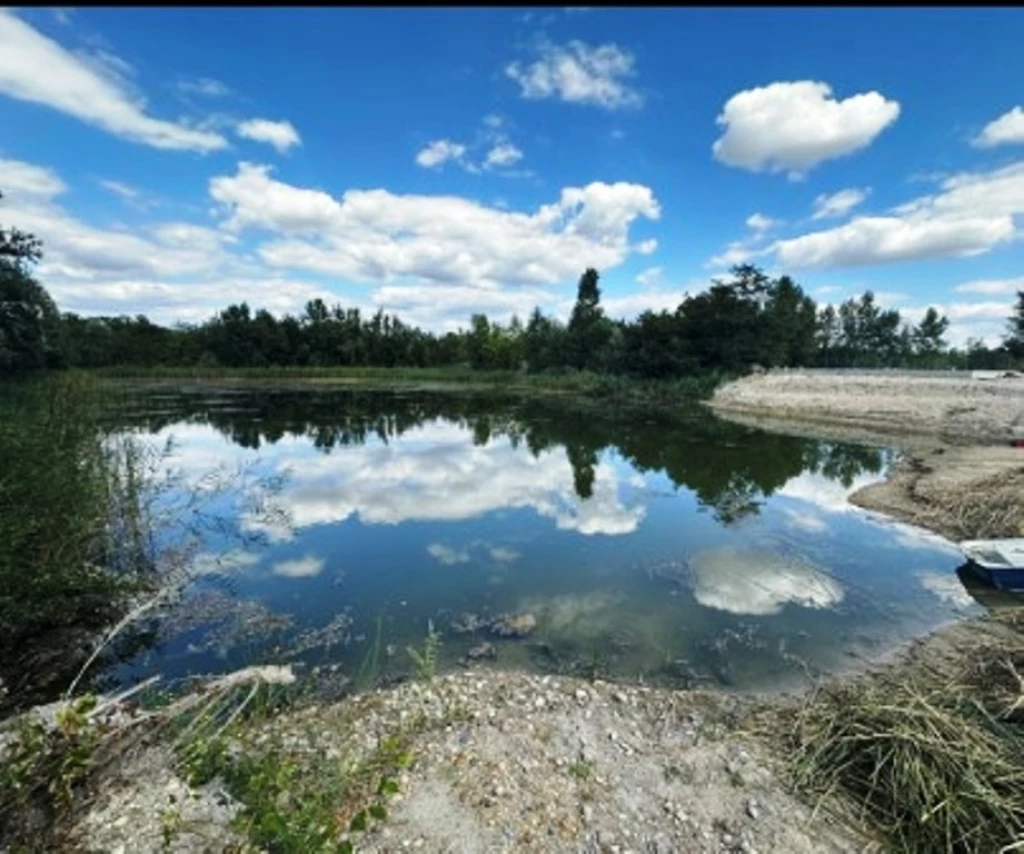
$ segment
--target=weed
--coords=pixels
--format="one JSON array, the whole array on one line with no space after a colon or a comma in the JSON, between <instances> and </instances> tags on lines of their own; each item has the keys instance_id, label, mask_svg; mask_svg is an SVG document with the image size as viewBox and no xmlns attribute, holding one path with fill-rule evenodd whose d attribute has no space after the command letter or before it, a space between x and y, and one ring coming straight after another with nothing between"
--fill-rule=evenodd
<instances>
[{"instance_id":1,"label":"weed","mask_svg":"<svg viewBox=\"0 0 1024 854\"><path fill-rule=\"evenodd\" d=\"M582 781L587 781L593 776L595 768L593 761L584 761L580 760L570 764L568 768L569 773L576 778Z\"/></svg>"},{"instance_id":2,"label":"weed","mask_svg":"<svg viewBox=\"0 0 1024 854\"><path fill-rule=\"evenodd\" d=\"M440 634L435 631L432 620L428 620L428 629L422 653L412 647L407 647L407 652L415 664L417 678L427 682L435 677L437 670L438 655L441 644Z\"/></svg>"}]
</instances>

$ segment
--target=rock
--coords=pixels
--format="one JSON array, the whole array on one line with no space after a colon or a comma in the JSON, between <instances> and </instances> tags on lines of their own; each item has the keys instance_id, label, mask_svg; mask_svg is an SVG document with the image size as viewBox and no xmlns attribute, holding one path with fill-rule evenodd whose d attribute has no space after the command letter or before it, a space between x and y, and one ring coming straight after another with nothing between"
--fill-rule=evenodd
<instances>
[{"instance_id":1,"label":"rock","mask_svg":"<svg viewBox=\"0 0 1024 854\"><path fill-rule=\"evenodd\" d=\"M747 801L746 808L747 815L754 821L758 820L759 816L759 807L756 799L751 798Z\"/></svg>"},{"instance_id":2,"label":"rock","mask_svg":"<svg viewBox=\"0 0 1024 854\"><path fill-rule=\"evenodd\" d=\"M575 697L577 701L581 704L587 703L589 696L585 690L581 689L577 689L575 692Z\"/></svg>"},{"instance_id":3,"label":"rock","mask_svg":"<svg viewBox=\"0 0 1024 854\"><path fill-rule=\"evenodd\" d=\"M529 635L536 627L536 619L533 613L525 612L520 614L502 615L494 619L490 625L491 632L502 637L520 638Z\"/></svg>"},{"instance_id":4,"label":"rock","mask_svg":"<svg viewBox=\"0 0 1024 854\"><path fill-rule=\"evenodd\" d=\"M493 644L487 642L483 642L469 649L466 656L471 660L495 659L497 656L497 651Z\"/></svg>"}]
</instances>

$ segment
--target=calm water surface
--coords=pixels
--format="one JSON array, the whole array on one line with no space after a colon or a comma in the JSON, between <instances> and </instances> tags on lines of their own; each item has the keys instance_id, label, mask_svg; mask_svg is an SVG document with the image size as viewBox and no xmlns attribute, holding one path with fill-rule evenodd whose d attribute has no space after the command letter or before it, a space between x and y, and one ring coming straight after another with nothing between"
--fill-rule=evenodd
<instances>
[{"instance_id":1,"label":"calm water surface","mask_svg":"<svg viewBox=\"0 0 1024 854\"><path fill-rule=\"evenodd\" d=\"M957 578L958 553L937 537L870 516L846 503L848 493L881 477L891 455L886 449L810 441L729 425L697 407L686 417L477 396L353 392L217 391L140 393L118 411L124 429L170 447L160 467L172 478L159 499L177 523L164 542L189 545L178 557L196 576L160 641L119 672L123 675L209 673L269 660L333 669L359 686L403 676L413 667L407 646L421 646L430 620L442 636L442 668L456 667L472 646L493 643L496 666L656 683L767 690L797 686L808 672L834 672L879 654L900 640L980 609ZM498 638L486 624L501 614L531 614L537 625L526 638Z\"/></svg>"}]
</instances>

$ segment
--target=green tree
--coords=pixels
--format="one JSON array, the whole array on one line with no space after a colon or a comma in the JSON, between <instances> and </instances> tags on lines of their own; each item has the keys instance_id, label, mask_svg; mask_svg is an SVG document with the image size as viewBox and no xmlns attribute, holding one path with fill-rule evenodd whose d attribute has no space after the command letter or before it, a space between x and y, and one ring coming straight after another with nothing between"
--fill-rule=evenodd
<instances>
[{"instance_id":1,"label":"green tree","mask_svg":"<svg viewBox=\"0 0 1024 854\"><path fill-rule=\"evenodd\" d=\"M57 308L43 286L31 276L31 267L42 258L42 245L38 239L15 228L7 229L0 227L0 372L17 372L59 365L61 357L59 345L60 326Z\"/></svg>"},{"instance_id":2,"label":"green tree","mask_svg":"<svg viewBox=\"0 0 1024 854\"><path fill-rule=\"evenodd\" d=\"M1008 329L1004 341L1005 348L1014 359L1024 359L1024 291L1018 291L1016 304L1008 321Z\"/></svg>"},{"instance_id":3,"label":"green tree","mask_svg":"<svg viewBox=\"0 0 1024 854\"><path fill-rule=\"evenodd\" d=\"M948 319L944 316L940 316L934 307L929 307L921 321L910 333L914 354L928 363L934 363L939 355L945 350L947 345L944 337L949 325Z\"/></svg>"},{"instance_id":4,"label":"green tree","mask_svg":"<svg viewBox=\"0 0 1024 854\"><path fill-rule=\"evenodd\" d=\"M588 268L580 278L577 299L573 309L568 326L568 348L569 364L578 369L598 370L604 366L605 357L604 349L612 335L612 325L605 317L600 303L599 274L594 268Z\"/></svg>"}]
</instances>

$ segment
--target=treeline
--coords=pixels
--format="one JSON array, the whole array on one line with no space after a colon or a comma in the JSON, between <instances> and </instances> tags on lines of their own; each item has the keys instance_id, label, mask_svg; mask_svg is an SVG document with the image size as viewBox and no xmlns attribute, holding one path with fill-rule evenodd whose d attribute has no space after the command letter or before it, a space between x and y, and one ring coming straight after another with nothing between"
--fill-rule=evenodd
<instances>
[{"instance_id":1,"label":"treeline","mask_svg":"<svg viewBox=\"0 0 1024 854\"><path fill-rule=\"evenodd\" d=\"M0 371L11 372L50 367L98 368L179 366L212 368L369 366L380 367L468 366L475 369L546 371L573 369L650 378L673 378L711 371L742 372L754 366L1009 368L1024 358L1024 292L1020 292L1003 345L994 349L973 341L965 349L949 349L945 337L949 321L931 308L917 326L906 323L896 309L882 310L870 291L837 307L819 307L789 275L772 279L752 264L734 266L729 281L715 281L707 291L683 299L675 311L646 311L633 321L612 320L603 313L597 271L588 268L580 278L576 303L566 324L535 309L525 324L515 316L506 325L476 313L465 331L434 334L402 322L397 316L380 311L364 317L358 309L326 305L320 298L307 303L301 315L278 317L244 303L230 305L205 323L169 328L152 323L145 317L86 317L60 312L30 271L41 256L39 241L16 230L0 230Z\"/></svg>"}]
</instances>

